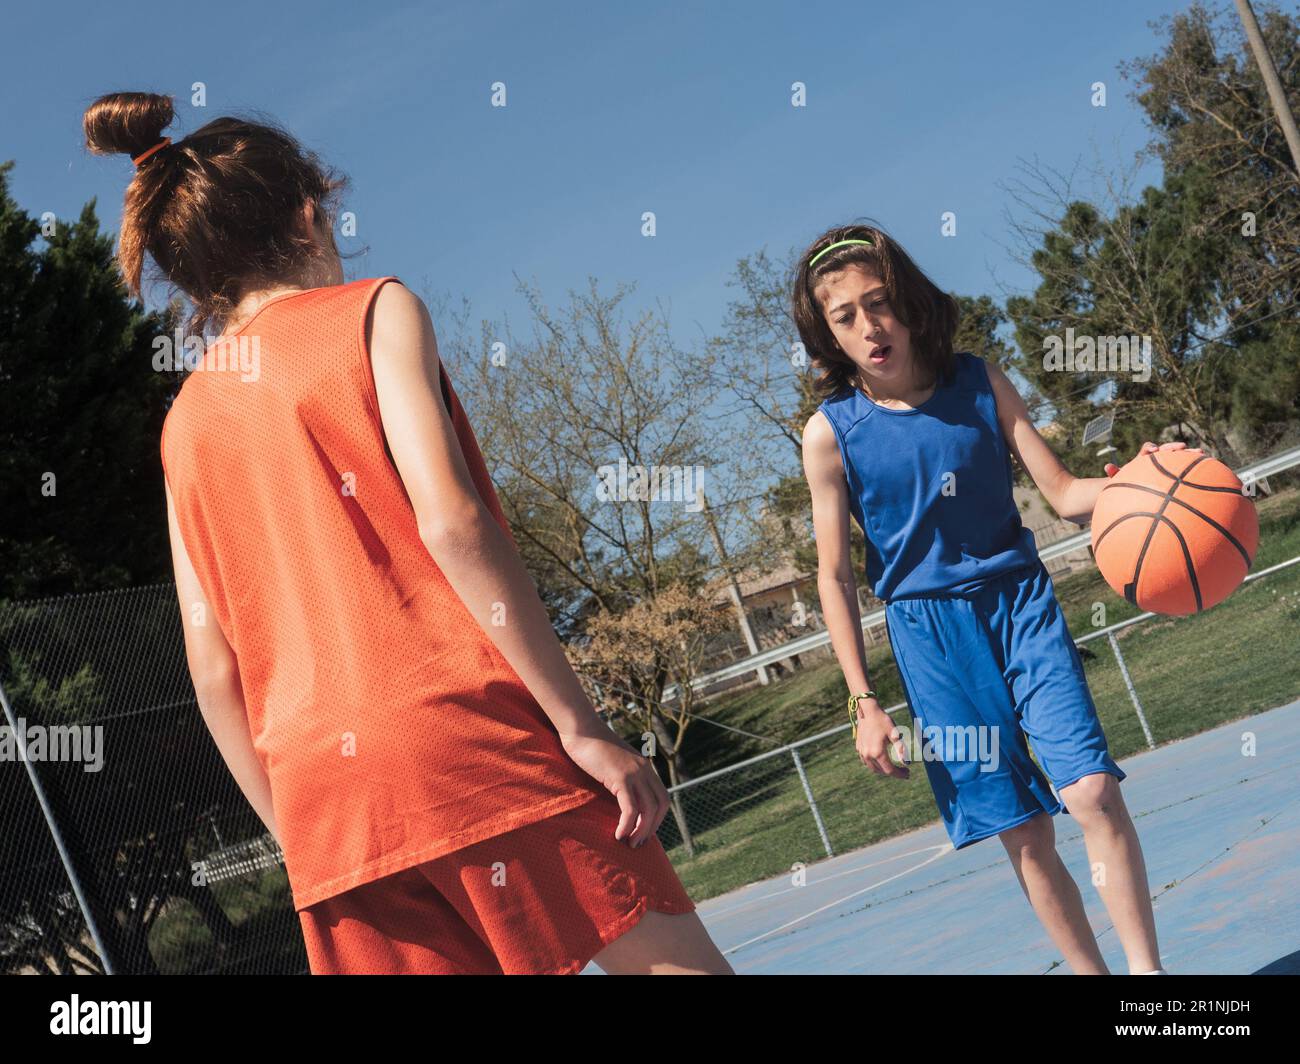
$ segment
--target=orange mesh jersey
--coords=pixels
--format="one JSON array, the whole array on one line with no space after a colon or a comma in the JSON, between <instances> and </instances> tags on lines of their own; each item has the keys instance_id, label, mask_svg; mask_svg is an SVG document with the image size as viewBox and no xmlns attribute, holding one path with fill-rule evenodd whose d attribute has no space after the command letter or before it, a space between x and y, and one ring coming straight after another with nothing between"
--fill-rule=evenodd
<instances>
[{"instance_id":1,"label":"orange mesh jersey","mask_svg":"<svg viewBox=\"0 0 1300 1064\"><path fill-rule=\"evenodd\" d=\"M397 871L585 803L604 792L564 754L555 729L525 685L457 596L420 538L412 505L386 447L366 342L365 318L386 277L272 296L231 339L208 347L204 363L187 377L164 422L160 450L183 541L218 625L237 656L253 744L269 779L295 910ZM485 505L513 543L477 441L444 368L440 387L470 474Z\"/></svg>"}]
</instances>

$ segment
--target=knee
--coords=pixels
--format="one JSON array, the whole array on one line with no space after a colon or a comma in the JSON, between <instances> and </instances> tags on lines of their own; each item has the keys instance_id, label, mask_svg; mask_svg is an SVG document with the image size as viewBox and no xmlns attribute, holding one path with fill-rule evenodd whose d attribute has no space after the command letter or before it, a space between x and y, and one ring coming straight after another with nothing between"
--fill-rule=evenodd
<instances>
[{"instance_id":1,"label":"knee","mask_svg":"<svg viewBox=\"0 0 1300 1064\"><path fill-rule=\"evenodd\" d=\"M1060 795L1070 814L1084 826L1090 821L1110 820L1122 814L1123 806L1117 778L1109 773L1099 772L1087 775L1060 791Z\"/></svg>"}]
</instances>

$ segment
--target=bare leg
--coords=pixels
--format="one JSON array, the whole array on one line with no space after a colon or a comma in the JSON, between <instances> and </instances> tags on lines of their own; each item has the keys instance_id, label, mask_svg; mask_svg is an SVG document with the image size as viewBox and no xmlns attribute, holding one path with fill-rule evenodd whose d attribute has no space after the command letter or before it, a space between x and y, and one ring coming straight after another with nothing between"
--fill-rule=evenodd
<instances>
[{"instance_id":1,"label":"bare leg","mask_svg":"<svg viewBox=\"0 0 1300 1064\"><path fill-rule=\"evenodd\" d=\"M592 961L609 975L702 974L736 974L712 940L697 913L667 914L651 910L644 913L636 925L605 947Z\"/></svg>"},{"instance_id":2,"label":"bare leg","mask_svg":"<svg viewBox=\"0 0 1300 1064\"><path fill-rule=\"evenodd\" d=\"M1041 923L1075 974L1109 974L1085 912L1078 887L1061 860L1055 848L1055 833L1051 815L1044 813L999 834L1024 892Z\"/></svg>"},{"instance_id":3,"label":"bare leg","mask_svg":"<svg viewBox=\"0 0 1300 1064\"><path fill-rule=\"evenodd\" d=\"M1082 829L1095 883L1122 944L1132 973L1150 972L1161 966L1149 888L1143 855L1135 828L1122 797L1117 777L1100 772L1086 776L1060 791L1061 798Z\"/></svg>"}]
</instances>

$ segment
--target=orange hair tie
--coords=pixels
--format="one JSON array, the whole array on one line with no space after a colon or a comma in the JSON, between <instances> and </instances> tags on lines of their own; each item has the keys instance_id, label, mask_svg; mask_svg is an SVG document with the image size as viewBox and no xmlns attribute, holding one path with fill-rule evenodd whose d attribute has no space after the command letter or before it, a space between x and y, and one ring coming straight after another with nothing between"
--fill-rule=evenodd
<instances>
[{"instance_id":1,"label":"orange hair tie","mask_svg":"<svg viewBox=\"0 0 1300 1064\"><path fill-rule=\"evenodd\" d=\"M172 142L170 137L164 137L160 142L140 155L133 158L134 165L138 168L141 163L150 156Z\"/></svg>"}]
</instances>

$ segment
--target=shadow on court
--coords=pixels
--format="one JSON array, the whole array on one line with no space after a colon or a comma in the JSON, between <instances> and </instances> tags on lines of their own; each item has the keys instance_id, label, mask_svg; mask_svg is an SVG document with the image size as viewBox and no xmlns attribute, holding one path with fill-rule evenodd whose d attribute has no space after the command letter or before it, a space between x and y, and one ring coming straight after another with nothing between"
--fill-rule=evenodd
<instances>
[{"instance_id":1,"label":"shadow on court","mask_svg":"<svg viewBox=\"0 0 1300 1064\"><path fill-rule=\"evenodd\" d=\"M1300 974L1300 701L1124 760L1123 793L1143 843L1164 966L1173 974ZM912 974L1069 974L1024 897L1000 842L994 837L954 852L940 823L806 868L803 886L787 877L762 881L700 904L700 915L739 974L907 973ZM1108 966L1119 975L1129 971L1123 951L1091 879L1081 833L1070 815L1055 817L1058 851L1078 883Z\"/></svg>"}]
</instances>

